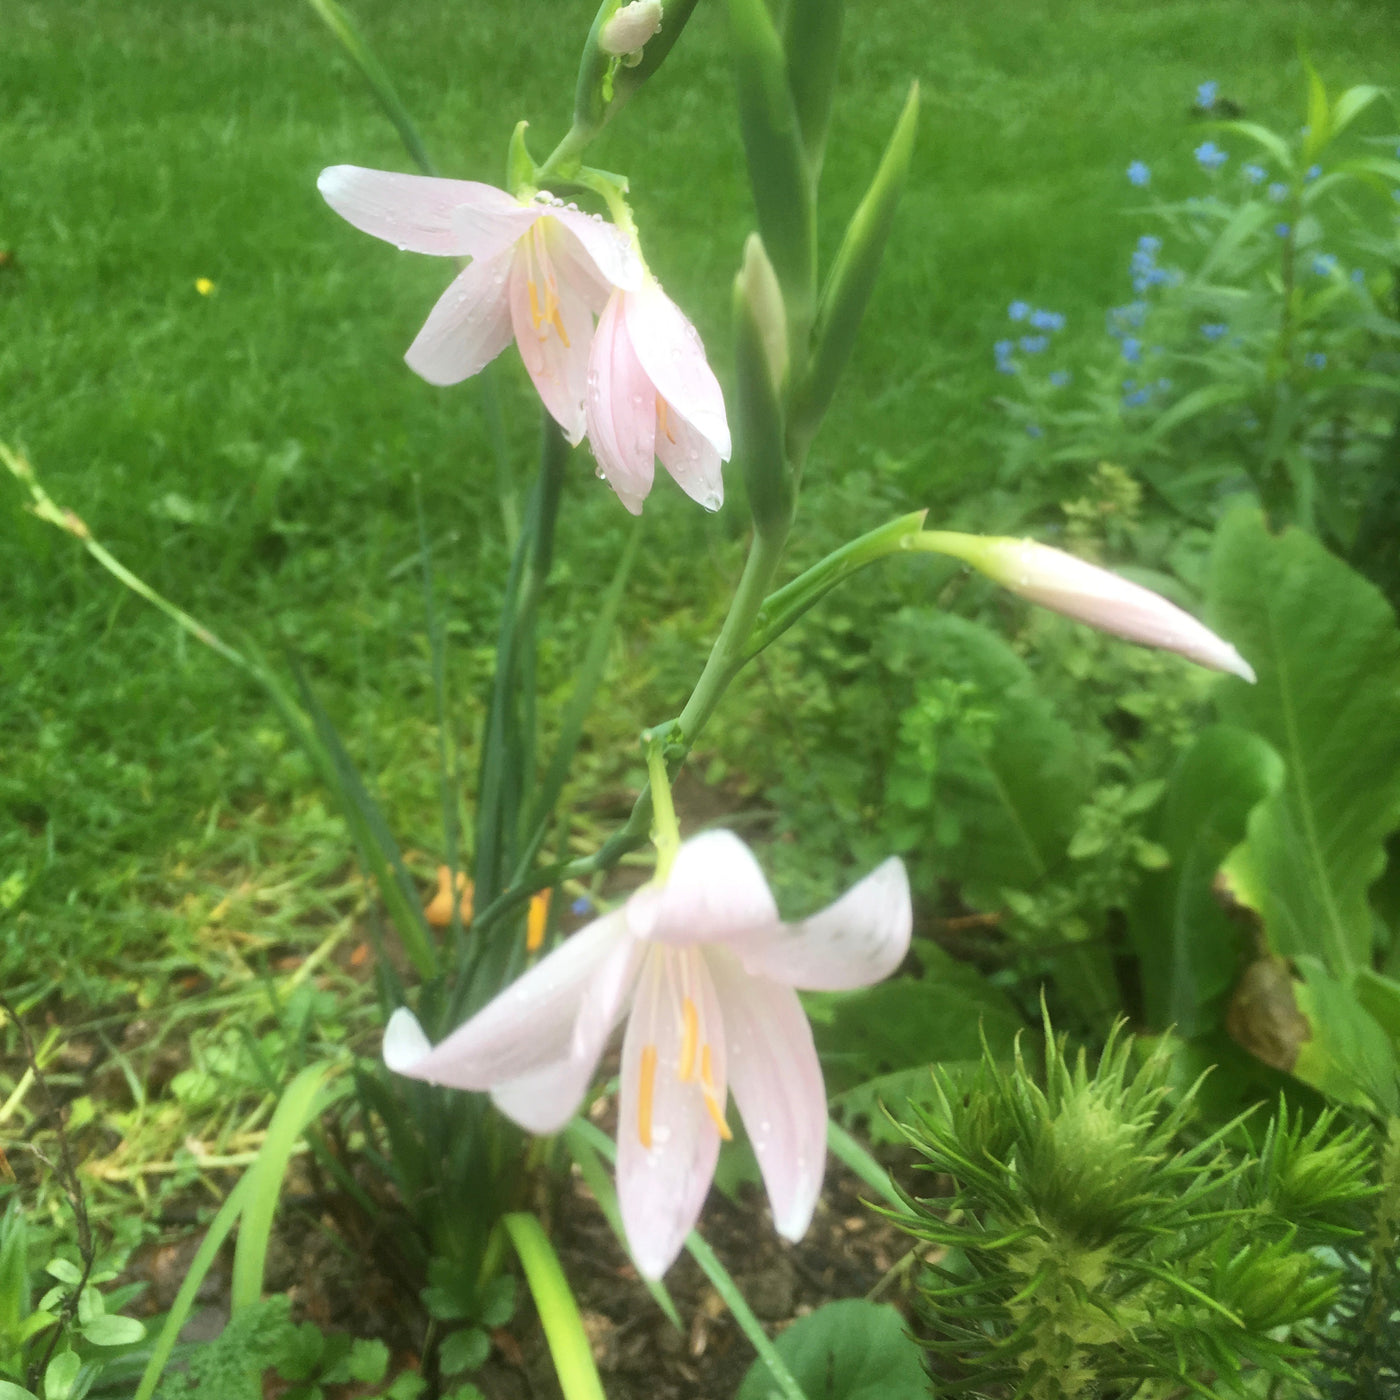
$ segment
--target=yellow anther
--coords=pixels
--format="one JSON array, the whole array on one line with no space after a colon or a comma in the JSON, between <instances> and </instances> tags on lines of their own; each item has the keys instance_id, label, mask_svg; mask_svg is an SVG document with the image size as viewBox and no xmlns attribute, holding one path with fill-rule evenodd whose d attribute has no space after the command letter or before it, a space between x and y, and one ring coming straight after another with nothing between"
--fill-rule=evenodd
<instances>
[{"instance_id":1,"label":"yellow anther","mask_svg":"<svg viewBox=\"0 0 1400 1400\"><path fill-rule=\"evenodd\" d=\"M689 1082L695 1077L698 1040L698 1012L691 997L685 997L683 1003L684 1028L678 1075L680 1082Z\"/></svg>"},{"instance_id":2,"label":"yellow anther","mask_svg":"<svg viewBox=\"0 0 1400 1400\"><path fill-rule=\"evenodd\" d=\"M642 1146L649 1151L652 1146L652 1108L655 1076L657 1061L657 1048L649 1044L642 1048L640 1069L638 1099L638 1135Z\"/></svg>"},{"instance_id":3,"label":"yellow anther","mask_svg":"<svg viewBox=\"0 0 1400 1400\"><path fill-rule=\"evenodd\" d=\"M527 279L527 287L534 329L538 330L544 318L539 305L537 285L533 279Z\"/></svg>"},{"instance_id":4,"label":"yellow anther","mask_svg":"<svg viewBox=\"0 0 1400 1400\"><path fill-rule=\"evenodd\" d=\"M551 309L550 320L565 347L570 349L570 341L561 317L558 303L556 302Z\"/></svg>"},{"instance_id":5,"label":"yellow anther","mask_svg":"<svg viewBox=\"0 0 1400 1400\"><path fill-rule=\"evenodd\" d=\"M668 407L665 399L656 394L656 406L659 425L669 441L674 444L677 440L669 425L668 418Z\"/></svg>"},{"instance_id":6,"label":"yellow anther","mask_svg":"<svg viewBox=\"0 0 1400 1400\"><path fill-rule=\"evenodd\" d=\"M547 925L551 891L547 889L532 896L528 907L526 947L528 953L536 953L543 944Z\"/></svg>"},{"instance_id":7,"label":"yellow anther","mask_svg":"<svg viewBox=\"0 0 1400 1400\"><path fill-rule=\"evenodd\" d=\"M701 1082L705 1106L722 1140L732 1141L732 1132L728 1127L713 1079L710 1044L704 1044L701 1053Z\"/></svg>"}]
</instances>

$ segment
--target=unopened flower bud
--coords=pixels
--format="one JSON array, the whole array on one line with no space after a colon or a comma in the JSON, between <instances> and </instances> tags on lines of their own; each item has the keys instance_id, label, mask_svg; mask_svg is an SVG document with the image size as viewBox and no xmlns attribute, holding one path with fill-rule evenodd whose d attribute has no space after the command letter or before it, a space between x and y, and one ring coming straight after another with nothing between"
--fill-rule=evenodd
<instances>
[{"instance_id":1,"label":"unopened flower bud","mask_svg":"<svg viewBox=\"0 0 1400 1400\"><path fill-rule=\"evenodd\" d=\"M745 245L743 265L739 277L740 288L761 339L772 384L775 390L780 390L786 381L788 368L788 331L784 300L776 275L759 236L755 233L750 235Z\"/></svg>"},{"instance_id":2,"label":"unopened flower bud","mask_svg":"<svg viewBox=\"0 0 1400 1400\"><path fill-rule=\"evenodd\" d=\"M639 52L660 29L663 15L662 0L634 0L618 9L604 24L598 38L599 47L606 53L619 57Z\"/></svg>"},{"instance_id":3,"label":"unopened flower bud","mask_svg":"<svg viewBox=\"0 0 1400 1400\"><path fill-rule=\"evenodd\" d=\"M946 532L924 532L910 540L910 546L957 557L1021 597L1131 641L1176 652L1208 668L1234 674L1253 684L1256 674L1235 648L1194 618L1158 594L1109 571L1032 540L1001 537L984 537Z\"/></svg>"}]
</instances>

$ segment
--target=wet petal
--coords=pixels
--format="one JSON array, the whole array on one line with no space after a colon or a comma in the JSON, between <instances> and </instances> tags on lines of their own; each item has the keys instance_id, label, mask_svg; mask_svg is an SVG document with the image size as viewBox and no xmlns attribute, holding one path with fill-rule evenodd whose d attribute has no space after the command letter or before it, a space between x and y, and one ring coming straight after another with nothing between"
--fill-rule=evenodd
<instances>
[{"instance_id":1,"label":"wet petal","mask_svg":"<svg viewBox=\"0 0 1400 1400\"><path fill-rule=\"evenodd\" d=\"M461 210L499 210L520 205L503 191L478 183L366 169L349 165L328 167L318 176L318 188L329 205L356 228L408 250L437 255L478 255L480 241L469 227L459 227Z\"/></svg>"},{"instance_id":2,"label":"wet petal","mask_svg":"<svg viewBox=\"0 0 1400 1400\"><path fill-rule=\"evenodd\" d=\"M603 476L632 513L637 515L653 483L656 422L655 395L628 341L621 305L622 295L609 299L594 333L589 361L586 415L588 437Z\"/></svg>"},{"instance_id":3,"label":"wet petal","mask_svg":"<svg viewBox=\"0 0 1400 1400\"><path fill-rule=\"evenodd\" d=\"M711 442L689 424L671 406L667 405L662 409L655 437L655 452L672 477L691 498L709 510L717 510L723 504L723 482L720 456Z\"/></svg>"},{"instance_id":4,"label":"wet petal","mask_svg":"<svg viewBox=\"0 0 1400 1400\"><path fill-rule=\"evenodd\" d=\"M401 1017L392 1018L385 1040L386 1063L396 1072L432 1083L468 1090L486 1090L564 1059L571 1049L576 1024L594 978L607 966L610 958L628 939L625 916L615 911L574 934L434 1048L425 1051L426 1037L419 1040Z\"/></svg>"},{"instance_id":5,"label":"wet petal","mask_svg":"<svg viewBox=\"0 0 1400 1400\"><path fill-rule=\"evenodd\" d=\"M740 943L753 936L767 934L778 926L778 911L765 878L749 848L731 831L715 830L698 835L681 845L664 887L646 886L631 897L624 909L633 937L679 946L716 941Z\"/></svg>"},{"instance_id":6,"label":"wet petal","mask_svg":"<svg viewBox=\"0 0 1400 1400\"><path fill-rule=\"evenodd\" d=\"M639 258L626 237L613 225L582 211L558 208L550 210L550 216L557 221L560 231L579 244L579 255L594 267L605 286L630 290L640 287L643 281L643 269ZM561 253L566 257L573 263L572 254Z\"/></svg>"},{"instance_id":7,"label":"wet petal","mask_svg":"<svg viewBox=\"0 0 1400 1400\"><path fill-rule=\"evenodd\" d=\"M569 1056L518 1077L498 1084L491 1090L492 1101L503 1114L529 1132L540 1135L549 1135L559 1132L577 1113L597 1066L597 1055L587 1060Z\"/></svg>"},{"instance_id":8,"label":"wet petal","mask_svg":"<svg viewBox=\"0 0 1400 1400\"><path fill-rule=\"evenodd\" d=\"M652 278L628 297L626 310L629 337L641 364L664 401L712 446L719 458L727 461L732 450L722 391L708 363L700 337L691 323Z\"/></svg>"},{"instance_id":9,"label":"wet petal","mask_svg":"<svg viewBox=\"0 0 1400 1400\"><path fill-rule=\"evenodd\" d=\"M575 288L557 278L548 260L540 261L533 236L517 245L508 282L510 314L519 351L540 398L572 444L578 444L586 430L585 402L590 344L594 322L586 300ZM548 302L549 277L554 276L555 305Z\"/></svg>"},{"instance_id":10,"label":"wet petal","mask_svg":"<svg viewBox=\"0 0 1400 1400\"><path fill-rule=\"evenodd\" d=\"M638 1268L646 1278L659 1278L674 1261L697 1220L714 1173L720 1138L696 1084L678 1079L683 1028L672 988L667 987L665 969L666 950L653 949L644 963L624 1041L619 1110L617 1176L619 1203L629 1246Z\"/></svg>"},{"instance_id":11,"label":"wet petal","mask_svg":"<svg viewBox=\"0 0 1400 1400\"><path fill-rule=\"evenodd\" d=\"M908 949L912 927L912 907L907 875L901 859L890 858L826 909L805 920L775 929L770 936L733 946L748 973L807 990L846 990L870 985L885 978L900 965Z\"/></svg>"},{"instance_id":12,"label":"wet petal","mask_svg":"<svg viewBox=\"0 0 1400 1400\"><path fill-rule=\"evenodd\" d=\"M823 1079L808 1021L793 989L747 975L734 956L719 948L705 952L720 1002L727 1037L729 1084L762 1172L778 1232L790 1241L800 1239L809 1225L821 1187L825 1166L827 1106Z\"/></svg>"},{"instance_id":13,"label":"wet petal","mask_svg":"<svg viewBox=\"0 0 1400 1400\"><path fill-rule=\"evenodd\" d=\"M426 381L441 386L455 384L477 373L501 352L511 339L511 326L506 289L512 255L509 251L493 260L473 262L447 287L404 357L409 366Z\"/></svg>"}]
</instances>

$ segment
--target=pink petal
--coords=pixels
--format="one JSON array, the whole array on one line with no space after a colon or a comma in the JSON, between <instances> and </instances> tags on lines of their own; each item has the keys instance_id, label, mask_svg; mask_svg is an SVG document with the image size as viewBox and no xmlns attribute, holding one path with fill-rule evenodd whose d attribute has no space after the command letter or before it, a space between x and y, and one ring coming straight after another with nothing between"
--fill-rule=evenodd
<instances>
[{"instance_id":1,"label":"pink petal","mask_svg":"<svg viewBox=\"0 0 1400 1400\"><path fill-rule=\"evenodd\" d=\"M519 241L543 215L541 209L535 204L523 204L501 191L492 190L492 194L502 196L499 200L479 200L459 205L453 214L453 232L468 246L472 256L479 259L495 257Z\"/></svg>"},{"instance_id":2,"label":"pink petal","mask_svg":"<svg viewBox=\"0 0 1400 1400\"><path fill-rule=\"evenodd\" d=\"M563 430L570 443L576 445L586 432L585 400L587 389L588 357L594 322L586 300L575 287L557 277L543 247L543 238L532 234L517 244L508 281L510 312L519 351L543 404ZM537 304L543 314L548 281L553 275L563 333L548 319L536 326L529 288L534 283Z\"/></svg>"},{"instance_id":3,"label":"pink petal","mask_svg":"<svg viewBox=\"0 0 1400 1400\"><path fill-rule=\"evenodd\" d=\"M778 910L762 872L748 847L731 831L713 830L697 836L682 844L663 887L646 886L632 895L624 909L633 937L679 946L720 941L737 943L778 928Z\"/></svg>"},{"instance_id":4,"label":"pink petal","mask_svg":"<svg viewBox=\"0 0 1400 1400\"><path fill-rule=\"evenodd\" d=\"M455 278L434 308L404 357L409 366L426 381L441 386L455 384L476 374L508 345L511 335L507 285L512 254L510 250L490 261L474 261Z\"/></svg>"},{"instance_id":5,"label":"pink petal","mask_svg":"<svg viewBox=\"0 0 1400 1400\"><path fill-rule=\"evenodd\" d=\"M724 461L730 457L731 443L722 392L705 356L704 348L696 329L650 277L625 300L629 338L646 373L671 410L695 429Z\"/></svg>"},{"instance_id":6,"label":"pink petal","mask_svg":"<svg viewBox=\"0 0 1400 1400\"><path fill-rule=\"evenodd\" d=\"M586 408L587 433L602 475L632 514L641 514L642 502L653 486L656 421L655 394L629 343L621 309L622 295L615 295L609 300L595 330L590 351Z\"/></svg>"},{"instance_id":7,"label":"pink petal","mask_svg":"<svg viewBox=\"0 0 1400 1400\"><path fill-rule=\"evenodd\" d=\"M557 1133L577 1112L609 1038L624 1013L634 985L642 952L629 938L614 946L586 984L566 1056L518 1077L495 1084L491 1091L493 1101L502 1112L527 1130L540 1135Z\"/></svg>"},{"instance_id":8,"label":"pink petal","mask_svg":"<svg viewBox=\"0 0 1400 1400\"><path fill-rule=\"evenodd\" d=\"M778 928L768 937L731 945L750 974L807 990L850 990L882 980L900 965L908 949L912 927L912 907L907 875L901 859L888 859L826 909L805 920Z\"/></svg>"},{"instance_id":9,"label":"pink petal","mask_svg":"<svg viewBox=\"0 0 1400 1400\"><path fill-rule=\"evenodd\" d=\"M667 405L664 419L659 419L655 439L655 451L670 474L688 495L708 510L718 510L723 502L723 484L720 455L709 441Z\"/></svg>"},{"instance_id":10,"label":"pink petal","mask_svg":"<svg viewBox=\"0 0 1400 1400\"><path fill-rule=\"evenodd\" d=\"M825 1164L827 1108L824 1083L808 1022L794 990L748 975L733 956L720 948L705 952L720 1000L728 1045L729 1085L753 1146L773 1210L776 1230L787 1240L800 1240L810 1223L822 1182Z\"/></svg>"},{"instance_id":11,"label":"pink petal","mask_svg":"<svg viewBox=\"0 0 1400 1400\"><path fill-rule=\"evenodd\" d=\"M629 1246L639 1271L647 1278L659 1278L674 1261L697 1220L714 1173L720 1138L695 1082L681 1083L678 1073L683 1024L673 989L667 986L664 949L653 949L644 963L624 1042L619 1110L617 1176L619 1203ZM655 1051L650 1118L650 1147L642 1142L642 1053L649 1047ZM721 1061L716 1070L723 1075L723 1044L714 1047ZM719 1016L707 978L712 1017Z\"/></svg>"},{"instance_id":12,"label":"pink petal","mask_svg":"<svg viewBox=\"0 0 1400 1400\"><path fill-rule=\"evenodd\" d=\"M318 188L329 205L356 228L410 251L441 255L474 255L479 251L471 230L458 228L458 214L464 207L491 210L520 207L506 192L478 183L373 170L342 164L324 169L318 178Z\"/></svg>"},{"instance_id":13,"label":"pink petal","mask_svg":"<svg viewBox=\"0 0 1400 1400\"><path fill-rule=\"evenodd\" d=\"M386 1031L384 1051L387 1065L396 1072L428 1082L468 1090L485 1090L564 1059L572 1046L576 1023L594 978L606 969L612 956L628 939L625 916L618 910L597 920L569 938L434 1048L426 1050L427 1039L396 1015Z\"/></svg>"},{"instance_id":14,"label":"pink petal","mask_svg":"<svg viewBox=\"0 0 1400 1400\"><path fill-rule=\"evenodd\" d=\"M603 285L609 290L613 287L630 290L640 287L644 278L642 264L627 238L613 225L585 212L564 208L551 208L549 216L557 221L560 229L580 245L579 255L596 269ZM575 265L573 253L561 247L560 256Z\"/></svg>"}]
</instances>

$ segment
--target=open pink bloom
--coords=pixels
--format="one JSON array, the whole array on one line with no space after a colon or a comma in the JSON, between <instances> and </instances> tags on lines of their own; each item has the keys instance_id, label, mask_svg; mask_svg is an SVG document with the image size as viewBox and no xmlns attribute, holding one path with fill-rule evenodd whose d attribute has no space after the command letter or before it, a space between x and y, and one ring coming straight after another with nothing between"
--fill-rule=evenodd
<instances>
[{"instance_id":1,"label":"open pink bloom","mask_svg":"<svg viewBox=\"0 0 1400 1400\"><path fill-rule=\"evenodd\" d=\"M649 275L638 288L615 290L600 317L588 363L587 431L601 473L631 513L639 515L652 483L656 456L688 495L708 509L717 509L723 501L721 462L730 459L731 443L722 394L695 328Z\"/></svg>"},{"instance_id":2,"label":"open pink bloom","mask_svg":"<svg viewBox=\"0 0 1400 1400\"><path fill-rule=\"evenodd\" d=\"M332 208L354 226L407 251L472 259L439 300L404 358L413 370L432 384L450 385L476 374L514 339L543 403L574 444L585 432L584 402L594 313L601 312L614 288L640 286L642 266L623 234L598 218L542 197L523 204L504 191L480 183L378 171L343 165L322 170L317 187Z\"/></svg>"},{"instance_id":3,"label":"open pink bloom","mask_svg":"<svg viewBox=\"0 0 1400 1400\"><path fill-rule=\"evenodd\" d=\"M866 986L892 973L907 951L913 917L903 863L892 857L822 912L795 924L782 923L767 884L750 850L731 832L713 830L681 846L664 886L651 885L568 939L434 1049L409 1011L396 1010L385 1032L383 1054L391 1070L430 1082L468 1090L489 1090L498 1108L531 1132L556 1132L577 1111L610 1034L631 1007L623 1045L617 1167L620 1208L633 1256L644 1275L657 1279L672 1263L697 1219L712 1179L721 1140L731 1137L724 1110L731 1090L756 1153L780 1235L798 1240L810 1223L823 1176L827 1117L825 1089L809 1026L794 989L839 990Z\"/></svg>"}]
</instances>

